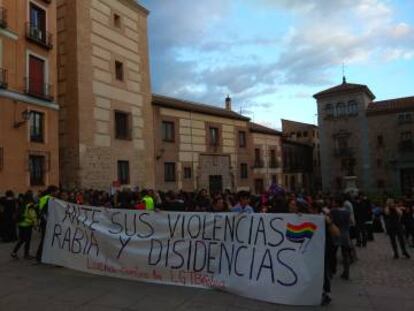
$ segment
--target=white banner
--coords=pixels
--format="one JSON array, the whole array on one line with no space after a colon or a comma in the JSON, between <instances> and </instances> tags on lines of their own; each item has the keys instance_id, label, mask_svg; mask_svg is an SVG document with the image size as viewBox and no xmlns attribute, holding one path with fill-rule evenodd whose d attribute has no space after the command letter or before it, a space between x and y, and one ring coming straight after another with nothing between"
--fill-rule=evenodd
<instances>
[{"instance_id":1,"label":"white banner","mask_svg":"<svg viewBox=\"0 0 414 311\"><path fill-rule=\"evenodd\" d=\"M243 296L274 303L294 305L320 305L323 281L325 226L323 217L314 215L213 213L153 212L111 209L82 206L52 199L49 204L49 213L42 262L62 266L86 272L122 278L157 283L195 287L220 289Z\"/></svg>"}]
</instances>

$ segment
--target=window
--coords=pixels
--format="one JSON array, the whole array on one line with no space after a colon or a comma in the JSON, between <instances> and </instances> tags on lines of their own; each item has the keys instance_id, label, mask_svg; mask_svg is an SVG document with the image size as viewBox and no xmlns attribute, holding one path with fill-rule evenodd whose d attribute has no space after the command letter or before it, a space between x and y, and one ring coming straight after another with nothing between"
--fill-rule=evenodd
<instances>
[{"instance_id":1,"label":"window","mask_svg":"<svg viewBox=\"0 0 414 311\"><path fill-rule=\"evenodd\" d=\"M303 137L308 137L308 132L306 131L303 132Z\"/></svg>"},{"instance_id":2,"label":"window","mask_svg":"<svg viewBox=\"0 0 414 311\"><path fill-rule=\"evenodd\" d=\"M272 184L278 184L278 179L277 175L272 175Z\"/></svg>"},{"instance_id":3,"label":"window","mask_svg":"<svg viewBox=\"0 0 414 311\"><path fill-rule=\"evenodd\" d=\"M297 132L297 136L298 138L302 137L302 132Z\"/></svg>"},{"instance_id":4,"label":"window","mask_svg":"<svg viewBox=\"0 0 414 311\"><path fill-rule=\"evenodd\" d=\"M377 146L379 147L383 147L384 145L384 140L383 135L378 135L377 138Z\"/></svg>"},{"instance_id":5,"label":"window","mask_svg":"<svg viewBox=\"0 0 414 311\"><path fill-rule=\"evenodd\" d=\"M275 150L270 150L270 168L276 168L278 167L277 163L276 154Z\"/></svg>"},{"instance_id":6,"label":"window","mask_svg":"<svg viewBox=\"0 0 414 311\"><path fill-rule=\"evenodd\" d=\"M326 118L327 117L333 117L334 115L334 106L331 104L327 104L325 107Z\"/></svg>"},{"instance_id":7,"label":"window","mask_svg":"<svg viewBox=\"0 0 414 311\"><path fill-rule=\"evenodd\" d=\"M45 184L44 180L45 164L45 158L44 156L34 155L30 155L29 159L30 181L30 185L33 186L42 186Z\"/></svg>"},{"instance_id":8,"label":"window","mask_svg":"<svg viewBox=\"0 0 414 311\"><path fill-rule=\"evenodd\" d=\"M345 116L346 114L346 107L344 103L341 102L337 104L337 115L338 117Z\"/></svg>"},{"instance_id":9,"label":"window","mask_svg":"<svg viewBox=\"0 0 414 311\"><path fill-rule=\"evenodd\" d=\"M414 143L412 139L412 132L410 131L405 131L400 134L400 144L399 142L401 152L412 152L414 149Z\"/></svg>"},{"instance_id":10,"label":"window","mask_svg":"<svg viewBox=\"0 0 414 311\"><path fill-rule=\"evenodd\" d=\"M29 75L28 80L26 85L27 89L27 93L32 96L37 97L43 98L49 94L49 90L45 84L45 62L41 59L30 54L29 59Z\"/></svg>"},{"instance_id":11,"label":"window","mask_svg":"<svg viewBox=\"0 0 414 311\"><path fill-rule=\"evenodd\" d=\"M336 145L336 150L340 152L341 151L346 150L348 147L348 137L344 136L338 136L335 141Z\"/></svg>"},{"instance_id":12,"label":"window","mask_svg":"<svg viewBox=\"0 0 414 311\"><path fill-rule=\"evenodd\" d=\"M401 115L400 113L398 117L399 121L399 124L407 124L412 123L412 114L410 113L401 113Z\"/></svg>"},{"instance_id":13,"label":"window","mask_svg":"<svg viewBox=\"0 0 414 311\"><path fill-rule=\"evenodd\" d=\"M162 140L166 142L174 142L175 140L175 127L174 122L167 121L163 121L162 124Z\"/></svg>"},{"instance_id":14,"label":"window","mask_svg":"<svg viewBox=\"0 0 414 311\"><path fill-rule=\"evenodd\" d=\"M358 113L358 105L356 101L354 100L352 100L348 102L348 115L357 115Z\"/></svg>"},{"instance_id":15,"label":"window","mask_svg":"<svg viewBox=\"0 0 414 311\"><path fill-rule=\"evenodd\" d=\"M184 170L184 179L191 179L192 177L192 171L191 167L185 167Z\"/></svg>"},{"instance_id":16,"label":"window","mask_svg":"<svg viewBox=\"0 0 414 311\"><path fill-rule=\"evenodd\" d=\"M210 127L209 130L210 145L215 146L219 145L219 129L215 127Z\"/></svg>"},{"instance_id":17,"label":"window","mask_svg":"<svg viewBox=\"0 0 414 311\"><path fill-rule=\"evenodd\" d=\"M117 28L121 28L121 19L120 15L117 14L113 14L113 22L115 27Z\"/></svg>"},{"instance_id":18,"label":"window","mask_svg":"<svg viewBox=\"0 0 414 311\"><path fill-rule=\"evenodd\" d=\"M383 163L382 159L377 159L377 168L382 168L383 164Z\"/></svg>"},{"instance_id":19,"label":"window","mask_svg":"<svg viewBox=\"0 0 414 311\"><path fill-rule=\"evenodd\" d=\"M255 167L259 167L259 168L263 166L262 163L261 157L261 153L259 148L256 148L255 151L254 165Z\"/></svg>"},{"instance_id":20,"label":"window","mask_svg":"<svg viewBox=\"0 0 414 311\"><path fill-rule=\"evenodd\" d=\"M115 74L116 80L123 81L124 81L124 72L123 63L119 61L115 61Z\"/></svg>"},{"instance_id":21,"label":"window","mask_svg":"<svg viewBox=\"0 0 414 311\"><path fill-rule=\"evenodd\" d=\"M164 181L167 182L175 182L176 180L176 172L175 163L173 162L167 162L165 163L164 164Z\"/></svg>"},{"instance_id":22,"label":"window","mask_svg":"<svg viewBox=\"0 0 414 311\"><path fill-rule=\"evenodd\" d=\"M39 41L43 41L45 36L46 28L46 13L44 10L32 3L30 3L30 36Z\"/></svg>"},{"instance_id":23,"label":"window","mask_svg":"<svg viewBox=\"0 0 414 311\"><path fill-rule=\"evenodd\" d=\"M405 131L407 132L402 132L401 135L401 141L403 142L407 141L411 141L412 139L412 135L411 131Z\"/></svg>"},{"instance_id":24,"label":"window","mask_svg":"<svg viewBox=\"0 0 414 311\"><path fill-rule=\"evenodd\" d=\"M239 131L239 147L241 148L245 148L246 146L246 132L242 131Z\"/></svg>"},{"instance_id":25,"label":"window","mask_svg":"<svg viewBox=\"0 0 414 311\"><path fill-rule=\"evenodd\" d=\"M130 116L128 113L117 111L115 111L115 138L117 139L128 140L131 138L130 131Z\"/></svg>"},{"instance_id":26,"label":"window","mask_svg":"<svg viewBox=\"0 0 414 311\"><path fill-rule=\"evenodd\" d=\"M118 180L121 185L125 185L130 183L129 165L129 161L118 161Z\"/></svg>"},{"instance_id":27,"label":"window","mask_svg":"<svg viewBox=\"0 0 414 311\"><path fill-rule=\"evenodd\" d=\"M240 178L243 179L247 179L248 177L248 165L245 163L241 163L240 166Z\"/></svg>"},{"instance_id":28,"label":"window","mask_svg":"<svg viewBox=\"0 0 414 311\"><path fill-rule=\"evenodd\" d=\"M34 111L30 111L30 141L33 142L37 142L41 143L44 142L44 114L39 112Z\"/></svg>"},{"instance_id":29,"label":"window","mask_svg":"<svg viewBox=\"0 0 414 311\"><path fill-rule=\"evenodd\" d=\"M380 188L385 188L385 181L381 179L379 180L377 180L377 187Z\"/></svg>"}]
</instances>

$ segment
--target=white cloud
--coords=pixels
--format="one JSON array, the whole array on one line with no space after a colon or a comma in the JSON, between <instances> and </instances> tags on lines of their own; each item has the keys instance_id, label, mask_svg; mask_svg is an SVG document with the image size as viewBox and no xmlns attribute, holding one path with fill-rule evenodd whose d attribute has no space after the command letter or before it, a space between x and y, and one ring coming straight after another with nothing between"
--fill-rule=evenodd
<instances>
[{"instance_id":1,"label":"white cloud","mask_svg":"<svg viewBox=\"0 0 414 311\"><path fill-rule=\"evenodd\" d=\"M263 98L271 94L275 94L281 84L313 86L326 86L332 84L333 72L340 72L341 65L344 61L349 65L360 66L370 62L385 62L414 59L414 30L412 25L398 19L391 2L383 0L258 0L247 2L240 0L216 0L202 1L180 0L169 1L161 0L143 0L152 12L150 16L152 72L154 90L168 95L221 104L224 96L231 93L236 104L259 106L263 109L270 107ZM260 11L277 10L289 15L292 25L285 25L285 35L280 37L270 37L265 34L252 32L245 34L241 31L225 35L226 28L233 22L234 12L239 9L238 2L249 5L250 14L256 14ZM274 33L280 33L282 24L269 22L269 27L275 27ZM260 58L262 52L274 55L272 60ZM242 53L247 46L250 52Z\"/></svg>"}]
</instances>

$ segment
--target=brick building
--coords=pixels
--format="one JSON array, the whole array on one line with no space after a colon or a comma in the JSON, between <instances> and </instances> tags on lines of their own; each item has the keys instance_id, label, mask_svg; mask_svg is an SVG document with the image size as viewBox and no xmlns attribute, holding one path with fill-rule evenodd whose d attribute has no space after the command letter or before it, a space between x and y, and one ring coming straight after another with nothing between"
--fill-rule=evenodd
<instances>
[{"instance_id":1,"label":"brick building","mask_svg":"<svg viewBox=\"0 0 414 311\"><path fill-rule=\"evenodd\" d=\"M285 137L282 139L283 165L283 180L282 185L286 190L294 192L306 191L307 193L311 193L314 191L312 181L313 183L313 156L314 150L311 144L299 142Z\"/></svg>"},{"instance_id":2,"label":"brick building","mask_svg":"<svg viewBox=\"0 0 414 311\"><path fill-rule=\"evenodd\" d=\"M253 123L246 117L232 111L230 97L223 108L152 94L150 82L147 19L149 12L134 0L0 0L0 192L10 188L18 192L43 189L49 184L59 184L65 188L94 188L106 190L115 183L123 187L148 187L165 190L192 190L206 188L213 192L228 189L235 191L245 189L259 194L273 182L282 183L282 136L281 132Z\"/></svg>"},{"instance_id":3,"label":"brick building","mask_svg":"<svg viewBox=\"0 0 414 311\"><path fill-rule=\"evenodd\" d=\"M412 192L414 187L414 145L413 141L414 125L414 97L402 98L374 102L375 96L366 85L347 83L344 78L344 83L314 95L317 100L320 132L323 188L330 191L341 191L344 187L343 179L347 176L357 176L357 185L361 190L372 193L380 193L387 191L398 194Z\"/></svg>"},{"instance_id":4,"label":"brick building","mask_svg":"<svg viewBox=\"0 0 414 311\"><path fill-rule=\"evenodd\" d=\"M320 146L319 131L318 126L311 124L294 121L290 120L286 120L282 119L282 129L284 137L286 137L290 140L310 145L313 149L312 175L310 177L310 183L309 185L312 191L317 191L322 189L321 170Z\"/></svg>"},{"instance_id":5,"label":"brick building","mask_svg":"<svg viewBox=\"0 0 414 311\"><path fill-rule=\"evenodd\" d=\"M56 83L57 79L56 68L57 49L56 44L56 1L36 0L1 0L0 5L0 192L10 189L21 192L30 188L34 190L43 189L46 184L59 184L58 134L58 106L56 102Z\"/></svg>"},{"instance_id":6,"label":"brick building","mask_svg":"<svg viewBox=\"0 0 414 311\"><path fill-rule=\"evenodd\" d=\"M113 182L117 181L123 186L154 187L153 131L148 46L147 21L148 11L133 0L58 0L59 87L60 119L59 129L62 185L66 187L72 187L108 189Z\"/></svg>"},{"instance_id":7,"label":"brick building","mask_svg":"<svg viewBox=\"0 0 414 311\"><path fill-rule=\"evenodd\" d=\"M281 149L280 140L281 133L249 122L249 118L236 113L231 108L231 99L227 97L224 108L217 107L163 96L154 95L152 103L154 108L155 163L156 188L166 190L178 190L182 189L188 191L205 188L212 192L222 191L228 189L235 191L240 190L254 190L257 194L269 186L272 179L276 179L282 174L279 166Z\"/></svg>"},{"instance_id":8,"label":"brick building","mask_svg":"<svg viewBox=\"0 0 414 311\"><path fill-rule=\"evenodd\" d=\"M281 184L282 182L282 133L279 131L251 122L250 125L250 131L252 136L253 146L249 151L253 156L252 162L253 172L253 185L252 189L256 193L261 193L269 188L272 183Z\"/></svg>"}]
</instances>

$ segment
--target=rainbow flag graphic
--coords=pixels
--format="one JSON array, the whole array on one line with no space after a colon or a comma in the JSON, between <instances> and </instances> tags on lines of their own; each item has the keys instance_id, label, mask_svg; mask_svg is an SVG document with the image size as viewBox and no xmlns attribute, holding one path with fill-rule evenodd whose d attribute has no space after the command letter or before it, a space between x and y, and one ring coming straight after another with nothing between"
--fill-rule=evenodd
<instances>
[{"instance_id":1,"label":"rainbow flag graphic","mask_svg":"<svg viewBox=\"0 0 414 311\"><path fill-rule=\"evenodd\" d=\"M290 241L296 243L302 243L307 239L311 239L313 235L317 228L318 227L314 224L309 222L305 222L298 225L294 225L289 223L287 225L286 238Z\"/></svg>"}]
</instances>

